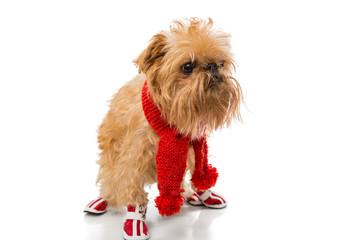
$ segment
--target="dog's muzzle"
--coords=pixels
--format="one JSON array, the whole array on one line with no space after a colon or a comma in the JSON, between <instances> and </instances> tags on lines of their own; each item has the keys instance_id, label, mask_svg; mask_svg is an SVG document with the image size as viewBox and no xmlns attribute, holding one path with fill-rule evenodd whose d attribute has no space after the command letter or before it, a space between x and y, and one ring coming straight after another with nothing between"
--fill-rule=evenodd
<instances>
[{"instance_id":1,"label":"dog's muzzle","mask_svg":"<svg viewBox=\"0 0 360 240\"><path fill-rule=\"evenodd\" d=\"M209 72L210 72L210 73L215 75L218 74L218 65L215 63L209 63L204 67L204 71L205 70Z\"/></svg>"},{"instance_id":2,"label":"dog's muzzle","mask_svg":"<svg viewBox=\"0 0 360 240\"><path fill-rule=\"evenodd\" d=\"M222 82L222 78L220 74L219 73L219 66L215 63L208 63L203 69L211 74L210 81L210 85L216 84Z\"/></svg>"}]
</instances>

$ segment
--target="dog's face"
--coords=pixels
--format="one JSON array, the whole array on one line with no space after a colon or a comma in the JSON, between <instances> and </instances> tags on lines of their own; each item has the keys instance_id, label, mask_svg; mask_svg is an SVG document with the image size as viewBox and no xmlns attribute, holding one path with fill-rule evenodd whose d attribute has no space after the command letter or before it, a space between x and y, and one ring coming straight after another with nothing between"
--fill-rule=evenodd
<instances>
[{"instance_id":1,"label":"dog's face","mask_svg":"<svg viewBox=\"0 0 360 240\"><path fill-rule=\"evenodd\" d=\"M195 138L202 134L205 128L211 131L224 125L228 125L233 118L240 118L239 107L242 96L241 88L238 82L231 75L235 67L230 50L230 35L212 29L212 20L207 21L195 19L190 19L186 22L176 22L169 32L161 32L153 37L149 45L135 61L139 68L139 72L146 74L150 93L154 101L161 111L163 116L169 124L175 126L181 133L190 135Z\"/></svg>"}]
</instances>

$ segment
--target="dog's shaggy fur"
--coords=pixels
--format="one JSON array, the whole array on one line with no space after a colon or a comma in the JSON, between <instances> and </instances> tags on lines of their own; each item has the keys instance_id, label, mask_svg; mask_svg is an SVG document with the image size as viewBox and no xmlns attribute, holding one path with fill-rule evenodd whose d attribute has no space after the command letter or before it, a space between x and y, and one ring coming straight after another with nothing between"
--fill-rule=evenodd
<instances>
[{"instance_id":1,"label":"dog's shaggy fur","mask_svg":"<svg viewBox=\"0 0 360 240\"><path fill-rule=\"evenodd\" d=\"M111 102L110 109L99 129L99 147L101 151L99 163L100 169L97 181L100 185L100 196L107 200L108 205L119 209L123 206L128 205L147 204L148 200L144 187L157 181L157 174L155 158L159 137L147 122L143 112L141 100L141 92L145 80L147 80L150 94L167 122L178 129L180 133L188 135L195 139L201 136L205 129L210 132L230 123L233 118L240 118L239 107L242 97L241 86L231 75L235 67L234 61L230 52L230 35L213 29L213 23L211 19L207 21L193 18L184 22L176 21L169 31L163 31L153 37L149 45L135 61L140 74L120 89ZM194 153L190 144L190 150L188 154L188 168L192 174L194 167ZM205 68L208 63L214 63L218 66L216 70L212 72ZM184 70L184 64L191 63L194 68L190 74Z\"/></svg>"}]
</instances>

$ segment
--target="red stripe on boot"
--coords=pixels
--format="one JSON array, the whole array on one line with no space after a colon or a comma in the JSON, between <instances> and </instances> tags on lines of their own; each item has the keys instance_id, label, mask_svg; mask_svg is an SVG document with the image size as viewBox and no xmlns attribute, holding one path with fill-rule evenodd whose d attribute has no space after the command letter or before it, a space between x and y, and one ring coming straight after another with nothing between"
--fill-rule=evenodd
<instances>
[{"instance_id":1,"label":"red stripe on boot","mask_svg":"<svg viewBox=\"0 0 360 240\"><path fill-rule=\"evenodd\" d=\"M135 206L128 205L128 209L127 207L128 211L129 212L135 212L136 208Z\"/></svg>"},{"instance_id":2,"label":"red stripe on boot","mask_svg":"<svg viewBox=\"0 0 360 240\"><path fill-rule=\"evenodd\" d=\"M137 236L141 236L140 227L140 221L137 221Z\"/></svg>"},{"instance_id":3,"label":"red stripe on boot","mask_svg":"<svg viewBox=\"0 0 360 240\"><path fill-rule=\"evenodd\" d=\"M124 225L124 229L125 233L129 236L133 236L133 220L127 220Z\"/></svg>"},{"instance_id":4,"label":"red stripe on boot","mask_svg":"<svg viewBox=\"0 0 360 240\"><path fill-rule=\"evenodd\" d=\"M147 231L147 227L145 223L143 222L142 221L143 227L143 232L146 236L148 234Z\"/></svg>"},{"instance_id":5,"label":"red stripe on boot","mask_svg":"<svg viewBox=\"0 0 360 240\"><path fill-rule=\"evenodd\" d=\"M211 194L223 200L224 204L226 202L224 198L219 195L213 193Z\"/></svg>"},{"instance_id":6,"label":"red stripe on boot","mask_svg":"<svg viewBox=\"0 0 360 240\"><path fill-rule=\"evenodd\" d=\"M89 208L90 208L96 203L101 200L103 199L101 198L98 199L89 206Z\"/></svg>"},{"instance_id":7,"label":"red stripe on boot","mask_svg":"<svg viewBox=\"0 0 360 240\"><path fill-rule=\"evenodd\" d=\"M104 202L99 203L94 209L98 211L102 211L105 210L106 206L107 206L107 202L106 201L102 201Z\"/></svg>"}]
</instances>

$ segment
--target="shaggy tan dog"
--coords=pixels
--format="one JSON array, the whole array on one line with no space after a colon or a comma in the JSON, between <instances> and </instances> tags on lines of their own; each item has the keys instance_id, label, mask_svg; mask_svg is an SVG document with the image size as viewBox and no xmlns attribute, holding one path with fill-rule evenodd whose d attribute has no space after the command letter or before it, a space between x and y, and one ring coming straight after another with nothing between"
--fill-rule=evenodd
<instances>
[{"instance_id":1,"label":"shaggy tan dog","mask_svg":"<svg viewBox=\"0 0 360 240\"><path fill-rule=\"evenodd\" d=\"M176 21L169 31L163 31L153 37L149 45L134 62L138 67L140 75L131 80L117 92L111 102L110 109L99 129L98 141L101 152L99 161L100 169L97 181L100 185L100 196L107 201L108 205L119 209L123 206L134 205L146 205L148 201L144 186L157 182L157 171L155 158L159 137L149 124L144 115L141 99L142 88L146 79L150 94L154 102L161 110L162 117L172 126L176 127L181 134L190 136L194 139L201 137L205 129L210 132L230 123L233 118L240 118L239 107L242 97L240 85L231 75L235 65L230 49L230 36L220 31L213 29L213 23L211 19L207 21L193 18L184 22ZM194 169L194 153L190 143L189 147L187 168L192 173Z\"/></svg>"}]
</instances>

